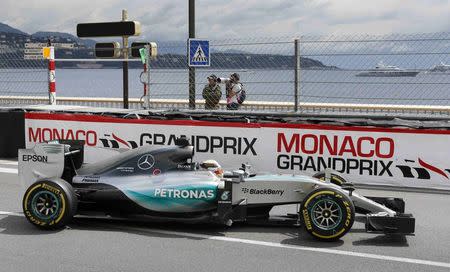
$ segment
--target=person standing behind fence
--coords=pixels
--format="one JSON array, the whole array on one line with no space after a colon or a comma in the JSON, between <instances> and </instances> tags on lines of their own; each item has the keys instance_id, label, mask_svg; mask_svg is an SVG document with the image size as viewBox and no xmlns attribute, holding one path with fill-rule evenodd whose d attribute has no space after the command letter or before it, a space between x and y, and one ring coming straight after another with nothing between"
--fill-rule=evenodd
<instances>
[{"instance_id":1,"label":"person standing behind fence","mask_svg":"<svg viewBox=\"0 0 450 272\"><path fill-rule=\"evenodd\" d=\"M238 110L240 106L240 104L238 101L240 94L243 89L242 85L240 82L240 78L239 74L235 73L234 73L230 75L230 78L218 78L217 82L221 83L225 83L226 88L227 108L229 110Z\"/></svg>"},{"instance_id":2,"label":"person standing behind fence","mask_svg":"<svg viewBox=\"0 0 450 272\"><path fill-rule=\"evenodd\" d=\"M208 82L207 86L206 84L203 90L202 95L205 100L205 109L208 110L214 110L219 109L219 103L222 95L221 88L219 84L217 84L217 78L218 77L213 74L207 77L208 81Z\"/></svg>"}]
</instances>

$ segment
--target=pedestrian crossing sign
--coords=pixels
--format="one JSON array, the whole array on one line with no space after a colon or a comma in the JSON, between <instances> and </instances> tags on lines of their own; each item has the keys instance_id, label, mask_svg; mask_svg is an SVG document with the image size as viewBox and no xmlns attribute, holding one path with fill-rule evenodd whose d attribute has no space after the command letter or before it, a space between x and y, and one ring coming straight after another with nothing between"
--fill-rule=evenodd
<instances>
[{"instance_id":1,"label":"pedestrian crossing sign","mask_svg":"<svg viewBox=\"0 0 450 272\"><path fill-rule=\"evenodd\" d=\"M206 66L206 67L210 66L210 57L209 42L208 40L190 39L188 41L188 55L189 63L188 63L190 67L199 67Z\"/></svg>"}]
</instances>

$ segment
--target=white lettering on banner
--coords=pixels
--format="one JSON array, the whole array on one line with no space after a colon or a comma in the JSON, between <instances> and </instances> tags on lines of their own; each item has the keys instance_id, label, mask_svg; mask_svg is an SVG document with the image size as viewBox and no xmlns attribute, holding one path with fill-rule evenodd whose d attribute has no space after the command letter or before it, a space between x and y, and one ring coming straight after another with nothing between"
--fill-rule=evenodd
<instances>
[{"instance_id":1,"label":"white lettering on banner","mask_svg":"<svg viewBox=\"0 0 450 272\"><path fill-rule=\"evenodd\" d=\"M152 145L156 146L173 145L176 138L186 136L195 147L195 161L215 159L226 169L239 168L242 163L250 163L256 171L283 173L312 174L332 167L350 181L362 183L434 188L450 188L450 131L438 131L398 129L342 128L338 126L303 125L287 126L280 124L262 124L257 126L250 124L236 124L222 127L212 122L185 122L167 121L158 123L147 120L122 121L115 123L112 117L106 121L98 116L87 122L82 122L84 116L65 117L58 120L58 113L39 120L39 113L33 114L25 120L26 147L32 147L35 143L57 139L77 139L86 141L86 150L85 162L91 163L111 154L111 150L127 148L136 148L143 145Z\"/></svg>"}]
</instances>

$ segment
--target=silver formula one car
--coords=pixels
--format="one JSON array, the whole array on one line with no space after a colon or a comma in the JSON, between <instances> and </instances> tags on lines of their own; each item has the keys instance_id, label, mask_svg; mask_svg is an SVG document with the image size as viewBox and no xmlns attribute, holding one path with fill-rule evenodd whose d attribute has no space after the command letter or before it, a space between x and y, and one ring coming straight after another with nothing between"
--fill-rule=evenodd
<instances>
[{"instance_id":1,"label":"silver formula one car","mask_svg":"<svg viewBox=\"0 0 450 272\"><path fill-rule=\"evenodd\" d=\"M296 226L301 225L315 238L328 241L338 239L347 233L352 227L356 213L362 214L366 224L366 231L396 234L414 234L415 220L410 214L404 214L404 200L396 198L364 197L354 192L354 187L340 176L330 173L319 173L314 177L298 175L251 174L248 167L244 165L240 170L224 173L216 161L207 161L200 163L193 162L193 148L186 139L178 139L176 146L156 149L150 145L127 151L100 162L83 165L83 141L61 141L37 144L33 149L23 149L19 151L19 176L26 189L23 199L23 211L29 222L43 229L51 229L63 227L76 215L87 215L100 212L106 215L129 218L144 217L152 220L194 222L212 222L230 226L235 222L253 221L261 223L277 220L269 216L270 211L275 205L292 204L301 204L300 209L278 220Z\"/></svg>"}]
</instances>

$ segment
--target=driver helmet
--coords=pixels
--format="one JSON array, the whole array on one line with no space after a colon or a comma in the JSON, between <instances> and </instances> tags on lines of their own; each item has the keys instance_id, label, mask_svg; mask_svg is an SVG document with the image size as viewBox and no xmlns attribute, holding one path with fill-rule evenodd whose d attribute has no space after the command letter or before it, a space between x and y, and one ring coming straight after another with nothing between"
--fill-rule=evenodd
<instances>
[{"instance_id":1,"label":"driver helmet","mask_svg":"<svg viewBox=\"0 0 450 272\"><path fill-rule=\"evenodd\" d=\"M201 163L200 162L200 167L202 167L202 168L212 172L217 176L222 179L224 171L218 162L214 160L206 160Z\"/></svg>"}]
</instances>

